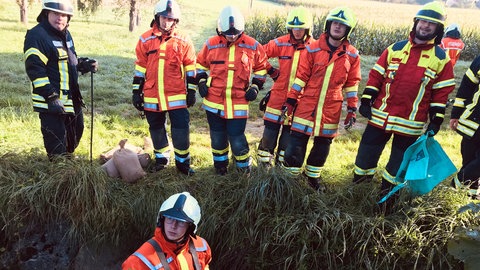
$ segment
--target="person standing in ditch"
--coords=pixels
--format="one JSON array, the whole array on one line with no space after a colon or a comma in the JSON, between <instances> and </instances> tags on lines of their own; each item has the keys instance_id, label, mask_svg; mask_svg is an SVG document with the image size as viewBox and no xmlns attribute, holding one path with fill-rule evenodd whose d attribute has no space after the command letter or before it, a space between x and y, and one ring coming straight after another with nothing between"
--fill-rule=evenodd
<instances>
[{"instance_id":1,"label":"person standing in ditch","mask_svg":"<svg viewBox=\"0 0 480 270\"><path fill-rule=\"evenodd\" d=\"M305 7L298 7L290 11L287 17L286 23L286 27L288 34L269 41L264 47L268 58L278 58L279 69L277 69L267 62L267 71L274 83L271 89L260 102L260 110L264 112L264 128L263 135L258 147L258 159L260 163L266 165L267 167L271 166L277 144L278 142L278 147L275 158L275 165L284 162L284 154L289 141L290 125L288 119L284 118L282 114L282 107L286 100L288 91L293 83L297 69L299 59L301 55L307 53L306 47L315 41L311 36L313 20L311 13ZM281 133L279 138L280 128Z\"/></svg>"},{"instance_id":2,"label":"person standing in ditch","mask_svg":"<svg viewBox=\"0 0 480 270\"><path fill-rule=\"evenodd\" d=\"M78 72L86 73L91 72L96 72L98 66L96 60L85 58L77 58L73 40L68 28L71 19L73 15L73 6L69 0L42 0L42 9L37 18L38 25L27 31L24 42L24 58L26 72L32 84L32 89L33 108L39 115L44 145L50 161L62 156L70 158L80 141L83 134L84 126L82 107L83 101L78 82Z\"/></svg>"},{"instance_id":3,"label":"person standing in ditch","mask_svg":"<svg viewBox=\"0 0 480 270\"><path fill-rule=\"evenodd\" d=\"M153 170L160 171L168 165L170 160L170 149L166 129L166 116L168 112L171 126L171 134L174 150L176 168L182 173L188 175L193 175L194 171L191 167L190 148L190 116L187 107L193 106L196 102L196 92L195 71L196 53L190 37L179 32L177 28L181 15L179 6L175 0L161 0L154 6L154 18L150 25L151 29L142 34L136 46L136 56L135 69L133 81L132 102L136 109L145 113L154 149L155 163Z\"/></svg>"},{"instance_id":4,"label":"person standing in ditch","mask_svg":"<svg viewBox=\"0 0 480 270\"><path fill-rule=\"evenodd\" d=\"M245 131L249 110L248 103L255 100L265 81L267 72L266 67L267 57L261 43L244 33L245 23L243 15L236 7L228 6L223 8L218 19L217 35L208 39L197 56L197 75L199 94L204 98L202 107L205 109L209 126L214 166L217 174L226 175L229 161L229 143L232 150L237 169L248 174L251 169L251 158L249 152L249 146L245 135Z\"/></svg>"},{"instance_id":5,"label":"person standing in ditch","mask_svg":"<svg viewBox=\"0 0 480 270\"><path fill-rule=\"evenodd\" d=\"M415 142L418 137L424 133L424 126L428 122L426 132L435 134L439 131L444 118L448 95L455 89L455 83L452 64L445 52L438 45L442 39L446 13L444 6L438 2L430 2L421 7L414 18L414 23L408 40L399 41L391 45L383 52L370 72L366 86L361 99L360 114L369 120L361 139L355 162L353 182L357 183L372 179L376 171L377 164L386 144L393 135L393 139L390 155L382 176L380 197L386 195L397 183L395 179L406 149ZM381 207L383 211L390 211L396 197L392 195Z\"/></svg>"},{"instance_id":6,"label":"person standing in ditch","mask_svg":"<svg viewBox=\"0 0 480 270\"><path fill-rule=\"evenodd\" d=\"M196 270L209 269L209 264L212 258L211 250L206 240L196 234L201 217L201 210L196 199L187 192L181 192L173 195L163 202L158 213L156 226L153 237L146 242L123 262L122 267L123 270L169 269L171 270L188 269Z\"/></svg>"},{"instance_id":7,"label":"person standing in ditch","mask_svg":"<svg viewBox=\"0 0 480 270\"><path fill-rule=\"evenodd\" d=\"M349 38L357 23L355 16L350 8L335 8L328 13L324 26L324 31L317 41L305 47L308 53L301 55L295 79L288 93L284 107L287 117L293 116L291 129L290 140L285 152L285 169L293 175L299 175L305 158L307 146L310 136L314 136L314 143L308 157L304 172L311 187L318 191L321 187L320 182L321 169L324 165L328 156L333 138L338 135L338 128L340 120L345 91L348 113L344 122L347 128L353 125L356 119L358 85L361 79L360 57L356 48L350 44Z\"/></svg>"},{"instance_id":8,"label":"person standing in ditch","mask_svg":"<svg viewBox=\"0 0 480 270\"><path fill-rule=\"evenodd\" d=\"M462 136L461 144L462 166L457 174L452 181L452 185L458 188L463 187L464 185L468 186L470 196L474 199L480 200L480 190L479 188L480 174L480 90L479 86L480 82L480 56L477 56L473 61L464 75L456 96L451 113L450 128L454 130Z\"/></svg>"}]
</instances>

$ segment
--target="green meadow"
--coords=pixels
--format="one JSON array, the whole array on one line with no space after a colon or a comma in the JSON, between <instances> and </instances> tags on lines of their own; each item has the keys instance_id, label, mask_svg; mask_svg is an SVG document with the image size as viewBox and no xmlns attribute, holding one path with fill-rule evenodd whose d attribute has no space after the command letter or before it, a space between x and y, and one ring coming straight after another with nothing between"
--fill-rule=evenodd
<instances>
[{"instance_id":1,"label":"green meadow","mask_svg":"<svg viewBox=\"0 0 480 270\"><path fill-rule=\"evenodd\" d=\"M232 166L226 176L217 176L214 172L205 113L201 108L201 98L197 95L197 103L191 110L191 155L196 174L190 178L179 174L173 165L158 173L149 173L135 184L130 184L108 177L101 168L99 156L115 147L121 139L142 147L148 134L148 125L131 104L131 87L135 57L134 49L139 36L148 29L153 13L154 2L141 3L141 24L134 32L128 32L128 10L118 11L113 2L104 5L94 14L75 13L69 26L79 56L94 58L99 62L99 71L91 77L89 73L80 77L80 85L85 102L85 132L73 159L52 163L46 159L38 116L32 109L30 83L24 69L23 56L23 41L26 31L34 26L41 7L39 1L30 5L28 26L20 23L18 6L12 1L0 0L0 60L0 257L11 250L11 244L22 238L21 231L32 224L41 227L67 223L65 239L75 247L84 245L117 250L116 259L123 260L152 235L156 216L161 203L173 193L188 191L199 200L203 212L198 233L210 243L214 258L210 269L461 269L473 262L449 250L448 243L460 237L462 228L477 228L480 222L477 211L457 211L471 202L463 190L454 190L449 185L451 176L425 196L413 197L403 190L393 214L386 216L376 213L380 175L388 157L389 144L380 160L378 175L371 183L351 185L355 156L366 121L359 114L356 126L335 139L321 177L327 191L318 193L309 188L305 178L288 176L279 168L265 169L256 165L249 177L239 173ZM237 0L194 1L178 0L183 12L179 28L190 35L198 51L209 36L215 35L216 19L221 9L228 4L236 5L244 12L247 22L246 31L263 43L285 32L283 21L291 7L301 4L309 7L315 15L314 36L318 37L323 28L323 21L329 9L341 5L352 7L360 22L351 41L360 51L362 59L362 80L359 90L360 95L370 70L383 49L392 42L406 38L418 6L358 0L320 1L253 1ZM479 51L480 10L448 9L448 23L455 22L461 26L468 49L455 67L455 78L458 86L472 59ZM262 113L258 111L258 102L272 85L270 78L256 101L251 103L251 113L246 133L253 158L263 131ZM449 113L436 138L458 169L461 165L460 136L448 129ZM479 250L480 242L477 238L468 250Z\"/></svg>"}]
</instances>

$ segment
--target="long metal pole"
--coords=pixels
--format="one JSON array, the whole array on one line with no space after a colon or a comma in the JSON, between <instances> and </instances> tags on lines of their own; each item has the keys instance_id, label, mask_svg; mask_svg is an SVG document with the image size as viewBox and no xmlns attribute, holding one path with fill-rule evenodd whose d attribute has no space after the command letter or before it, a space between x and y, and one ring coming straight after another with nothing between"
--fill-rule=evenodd
<instances>
[{"instance_id":1,"label":"long metal pole","mask_svg":"<svg viewBox=\"0 0 480 270\"><path fill-rule=\"evenodd\" d=\"M93 87L94 89L93 80L93 72L90 72L91 76L91 84L90 103L91 112L90 127L90 163L91 165L93 160L92 158L93 132L93 122L94 118L93 113L94 113L93 100L93 92L94 94Z\"/></svg>"}]
</instances>

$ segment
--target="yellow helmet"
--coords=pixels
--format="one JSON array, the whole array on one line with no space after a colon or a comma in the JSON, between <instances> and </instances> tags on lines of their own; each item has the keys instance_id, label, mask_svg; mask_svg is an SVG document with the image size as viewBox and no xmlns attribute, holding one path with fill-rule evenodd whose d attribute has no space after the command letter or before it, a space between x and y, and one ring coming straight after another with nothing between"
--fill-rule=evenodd
<instances>
[{"instance_id":1,"label":"yellow helmet","mask_svg":"<svg viewBox=\"0 0 480 270\"><path fill-rule=\"evenodd\" d=\"M328 14L325 21L324 27L324 31L328 33L329 33L330 26L332 21L334 21L338 22L347 26L347 30L346 37L348 40L351 33L352 33L354 29L357 24L357 20L355 15L351 9L346 7L339 7L332 9Z\"/></svg>"},{"instance_id":2,"label":"yellow helmet","mask_svg":"<svg viewBox=\"0 0 480 270\"><path fill-rule=\"evenodd\" d=\"M299 8L292 9L287 16L286 25L287 30L296 29L311 29L313 24L313 19L311 14L306 8L302 7L297 7Z\"/></svg>"},{"instance_id":3,"label":"yellow helmet","mask_svg":"<svg viewBox=\"0 0 480 270\"><path fill-rule=\"evenodd\" d=\"M426 4L422 6L423 7L419 10L414 18L414 21L419 20L423 20L439 24L443 26L445 25L445 21L447 16L446 10L443 4L437 1L433 1Z\"/></svg>"}]
</instances>

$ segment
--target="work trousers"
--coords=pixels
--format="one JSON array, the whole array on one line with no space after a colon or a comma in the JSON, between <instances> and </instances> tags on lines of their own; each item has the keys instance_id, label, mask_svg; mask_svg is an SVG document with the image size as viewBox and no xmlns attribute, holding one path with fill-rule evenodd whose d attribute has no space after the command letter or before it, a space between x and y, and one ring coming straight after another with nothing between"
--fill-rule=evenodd
<instances>
[{"instance_id":1,"label":"work trousers","mask_svg":"<svg viewBox=\"0 0 480 270\"><path fill-rule=\"evenodd\" d=\"M290 132L290 125L282 125L278 123L274 123L270 121L265 120L264 123L265 128L260 142L258 148L258 155L261 162L266 163L270 163L273 156L278 143L278 147L275 158L275 163L284 162L285 150L289 142ZM281 137L279 139L279 132ZM281 128L281 134L280 132Z\"/></svg>"},{"instance_id":2,"label":"work trousers","mask_svg":"<svg viewBox=\"0 0 480 270\"><path fill-rule=\"evenodd\" d=\"M461 142L462 166L457 175L459 181L465 184L469 184L471 189L478 189L479 185L480 171L480 133L478 130L472 138L468 138L464 137Z\"/></svg>"},{"instance_id":3,"label":"work trousers","mask_svg":"<svg viewBox=\"0 0 480 270\"><path fill-rule=\"evenodd\" d=\"M178 166L181 164L186 165L190 165L190 157L189 150L190 142L189 135L190 117L189 112L185 107L180 109L159 112L145 111L146 118L149 125L149 129L154 149L154 153L157 164L168 165L170 158L170 154L169 143L166 128L167 121L166 116L168 112L171 128L171 136L174 149L176 165Z\"/></svg>"},{"instance_id":4,"label":"work trousers","mask_svg":"<svg viewBox=\"0 0 480 270\"><path fill-rule=\"evenodd\" d=\"M207 119L209 125L212 151L214 166L216 169L225 168L228 166L229 160L229 147L231 147L237 169L250 169L251 163L249 152L249 146L245 135L245 131L247 119L246 118L238 119L225 119L214 113L206 111Z\"/></svg>"},{"instance_id":5,"label":"work trousers","mask_svg":"<svg viewBox=\"0 0 480 270\"><path fill-rule=\"evenodd\" d=\"M392 136L392 133L385 132L384 130L368 124L361 139L355 162L355 176L374 176L381 155L387 143ZM402 162L404 153L405 153L406 149L416 141L418 137L406 136L398 134L393 134L393 138L390 155L384 172L382 178L392 184L396 184L394 180L398 170Z\"/></svg>"},{"instance_id":6,"label":"work trousers","mask_svg":"<svg viewBox=\"0 0 480 270\"><path fill-rule=\"evenodd\" d=\"M82 137L84 129L84 121L82 108L79 105L74 108L75 114L57 114L45 112L40 112L39 115L41 130L43 137L44 146L46 150L49 160L53 159L57 156L70 156L76 149Z\"/></svg>"}]
</instances>

